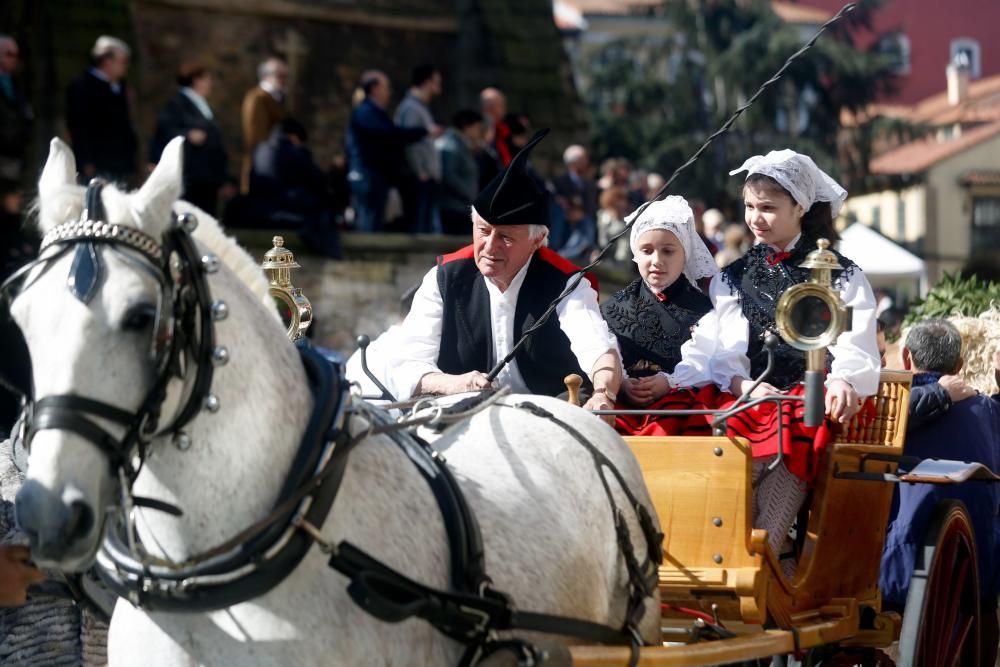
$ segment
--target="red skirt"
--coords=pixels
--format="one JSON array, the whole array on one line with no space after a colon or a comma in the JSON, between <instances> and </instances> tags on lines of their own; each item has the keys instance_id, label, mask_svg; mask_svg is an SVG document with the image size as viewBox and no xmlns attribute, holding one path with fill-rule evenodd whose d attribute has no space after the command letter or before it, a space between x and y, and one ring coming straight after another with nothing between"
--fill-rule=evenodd
<instances>
[{"instance_id":1,"label":"red skirt","mask_svg":"<svg viewBox=\"0 0 1000 667\"><path fill-rule=\"evenodd\" d=\"M753 458L773 457L778 451L778 419L782 425L782 436L780 444L788 470L811 485L816 478L821 454L832 439L829 420L825 420L819 427L808 427L803 424L804 402L786 402L779 404L767 401L728 418L727 435L746 439L750 442ZM615 426L622 435L655 436L712 436L712 416L661 417L655 416L617 416ZM646 408L652 410L710 409L722 410L731 406L737 398L727 392L722 392L714 385L707 385L700 389L680 389L671 392ZM801 395L805 391L801 384L788 391L793 395ZM631 407L619 404L615 408L624 409Z\"/></svg>"}]
</instances>

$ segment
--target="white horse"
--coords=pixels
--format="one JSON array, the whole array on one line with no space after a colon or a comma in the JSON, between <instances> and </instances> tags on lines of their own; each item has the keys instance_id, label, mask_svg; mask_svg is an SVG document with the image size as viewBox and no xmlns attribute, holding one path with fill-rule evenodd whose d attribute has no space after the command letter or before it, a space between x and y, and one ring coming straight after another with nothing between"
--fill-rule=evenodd
<instances>
[{"instance_id":1,"label":"white horse","mask_svg":"<svg viewBox=\"0 0 1000 667\"><path fill-rule=\"evenodd\" d=\"M208 280L213 297L228 304L228 318L216 324L216 341L228 349L229 363L216 369L211 391L218 398L217 412L204 410L185 428L192 444L183 450L165 434L154 435L133 492L182 507L183 516L136 507L138 539L152 557L177 563L227 540L272 511L314 405L299 355L275 316L263 277L251 258L224 235L211 217L177 200L181 187L181 139L169 143L157 168L141 189L128 195L106 186L101 196L107 221L138 229L159 240L173 212L194 211L200 224L193 235L201 252L215 252L222 265ZM641 504L653 512L636 460L610 427L580 409L550 398L513 396L446 430L434 446L443 452L482 528L488 575L523 610L545 612L621 627L625 618L628 579L609 503L590 454L559 425L509 406L529 400L572 426L613 462ZM327 567L327 557L316 547L267 594L217 611L190 613L147 612L119 598L108 635L111 665L444 665L457 663L464 648L418 618L389 625L364 612L347 594L348 579ZM149 347L160 288L151 275L137 270L134 252L97 245L105 269L88 304L66 288L73 251L32 270L11 309L32 353L35 400L69 393L135 412L155 377ZM353 448L337 499L318 533L332 544L346 539L413 580L438 589L449 587L449 549L441 514L424 478L402 450L382 434L372 435ZM26 481L16 500L18 519L41 566L77 572L91 566L102 542L109 506L117 505L122 490L106 451L72 430L49 428L34 433ZM83 198L72 154L63 142L54 139L39 185L41 233L81 216ZM617 506L623 508L638 558L647 557L647 544L620 486L608 475ZM647 644L659 640L659 606L655 593L646 599L640 632ZM163 405L161 425L177 410L184 382L172 379ZM346 425L351 434L364 434L372 411L358 410ZM96 417L92 420L119 438L122 426Z\"/></svg>"}]
</instances>

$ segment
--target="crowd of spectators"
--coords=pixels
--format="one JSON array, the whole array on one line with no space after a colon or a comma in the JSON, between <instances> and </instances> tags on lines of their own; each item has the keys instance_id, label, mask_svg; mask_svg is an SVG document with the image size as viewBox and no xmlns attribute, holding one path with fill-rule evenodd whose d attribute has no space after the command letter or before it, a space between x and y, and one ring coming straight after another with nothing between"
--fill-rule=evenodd
<instances>
[{"instance_id":1,"label":"crowd of spectators","mask_svg":"<svg viewBox=\"0 0 1000 667\"><path fill-rule=\"evenodd\" d=\"M463 235L469 231L471 201L527 142L534 129L528 116L509 110L504 91L492 86L480 91L478 109L458 108L445 127L434 115L446 86L441 69L430 63L414 66L408 87L396 104L390 77L375 68L362 73L344 134L344 149L327 172L317 167L303 123L289 115L290 65L277 55L263 60L257 70L258 83L244 94L241 107L242 149L239 174L230 174L227 147L212 105L215 78L205 62L182 62L177 70L177 91L158 112L148 148L147 170L153 169L165 145L175 136L185 136L184 198L231 226L298 230L313 250L334 258L341 256L337 230ZM569 259L586 263L625 226L628 214L659 191L665 181L661 175L636 169L624 158L607 159L596 169L586 147L574 144L564 148L563 168L547 180L529 164L529 171L551 191L549 246ZM137 168L138 148L127 80L132 50L121 38L99 36L91 50L89 67L67 88L65 128L76 157L82 184L95 176L133 186L143 177ZM32 115L14 76L19 53L15 39L0 34L0 197L26 185L24 165ZM705 212L703 238L722 264L741 254L749 241L740 224L726 226L715 209ZM605 259L610 263L630 266L627 242L620 239ZM4 199L5 211L19 201Z\"/></svg>"}]
</instances>

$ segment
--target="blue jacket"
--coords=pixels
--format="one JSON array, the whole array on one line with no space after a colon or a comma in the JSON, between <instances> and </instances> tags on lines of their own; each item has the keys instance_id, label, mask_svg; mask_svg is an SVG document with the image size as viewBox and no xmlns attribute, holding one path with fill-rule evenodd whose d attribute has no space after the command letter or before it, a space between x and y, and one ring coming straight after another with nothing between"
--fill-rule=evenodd
<instances>
[{"instance_id":1,"label":"blue jacket","mask_svg":"<svg viewBox=\"0 0 1000 667\"><path fill-rule=\"evenodd\" d=\"M367 97L352 112L347 129L346 144L349 167L352 171L365 172L371 175L377 175L390 182L399 175L400 168L404 160L403 147L427 136L427 129L423 127L402 128L397 126L386 112Z\"/></svg>"},{"instance_id":2,"label":"blue jacket","mask_svg":"<svg viewBox=\"0 0 1000 667\"><path fill-rule=\"evenodd\" d=\"M975 532L981 591L985 601L996 600L1000 587L1000 484L968 482L958 485L899 484L895 490L880 572L880 585L884 600L900 605L904 605L918 552L922 544L931 514L939 501L947 499L962 500L969 511ZM917 429L908 432L904 454L921 458L933 458L981 462L995 472L1000 471L1000 404L986 396L974 396L952 405L947 413ZM914 376L914 385L919 386L937 381L938 374L923 373Z\"/></svg>"}]
</instances>

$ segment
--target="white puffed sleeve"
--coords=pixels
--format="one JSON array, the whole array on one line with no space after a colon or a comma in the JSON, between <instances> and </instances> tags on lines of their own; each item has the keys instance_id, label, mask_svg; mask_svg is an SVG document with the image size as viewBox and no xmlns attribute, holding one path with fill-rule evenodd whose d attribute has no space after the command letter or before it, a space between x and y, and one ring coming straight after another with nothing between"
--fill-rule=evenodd
<instances>
[{"instance_id":1,"label":"white puffed sleeve","mask_svg":"<svg viewBox=\"0 0 1000 667\"><path fill-rule=\"evenodd\" d=\"M876 304L871 286L860 269L856 269L852 274L842 279L840 294L845 305L852 310L851 330L843 332L829 349L833 356L831 371L827 380L842 379L851 384L860 397L871 396L877 392L881 366L876 337Z\"/></svg>"},{"instance_id":2,"label":"white puffed sleeve","mask_svg":"<svg viewBox=\"0 0 1000 667\"><path fill-rule=\"evenodd\" d=\"M560 327L569 340L571 349L582 370L590 376L599 358L610 351L615 351L621 357L616 336L612 334L600 311L597 295L589 280L584 277L568 296L560 302L556 309L556 313ZM567 280L567 287L573 282L575 276Z\"/></svg>"},{"instance_id":3,"label":"white puffed sleeve","mask_svg":"<svg viewBox=\"0 0 1000 667\"><path fill-rule=\"evenodd\" d=\"M723 391L729 391L731 382L734 377L750 378L750 363L747 356L749 333L749 324L744 315L738 297L720 275L713 280L710 286L710 295L718 321L718 340L716 349L710 364L712 381Z\"/></svg>"},{"instance_id":4,"label":"white puffed sleeve","mask_svg":"<svg viewBox=\"0 0 1000 667\"><path fill-rule=\"evenodd\" d=\"M743 318L737 299L717 274L710 284L710 297L714 307L699 320L690 338L681 348L682 359L667 377L672 387L696 387L711 383L717 384L726 391L731 377L736 374L749 374L746 356L747 323Z\"/></svg>"},{"instance_id":5,"label":"white puffed sleeve","mask_svg":"<svg viewBox=\"0 0 1000 667\"><path fill-rule=\"evenodd\" d=\"M399 391L398 399L403 400L412 396L417 385L423 376L429 373L440 371L436 364L439 355L442 331L443 309L443 301L438 285L436 275L438 270L436 266L427 273L415 294L410 310L393 342L395 348L390 352L395 366L393 373L395 384Z\"/></svg>"}]
</instances>

